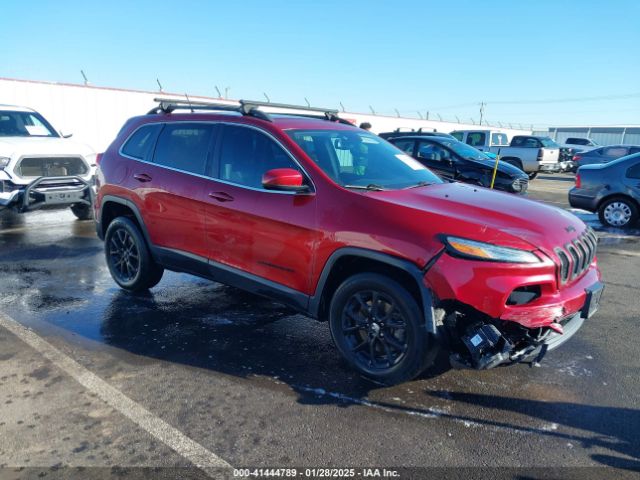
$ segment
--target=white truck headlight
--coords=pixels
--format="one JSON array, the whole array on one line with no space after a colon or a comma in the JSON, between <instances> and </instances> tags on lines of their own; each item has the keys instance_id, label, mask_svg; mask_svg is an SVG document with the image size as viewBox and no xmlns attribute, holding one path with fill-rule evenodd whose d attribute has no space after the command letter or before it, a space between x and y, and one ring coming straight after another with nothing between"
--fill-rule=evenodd
<instances>
[{"instance_id":1,"label":"white truck headlight","mask_svg":"<svg viewBox=\"0 0 640 480\"><path fill-rule=\"evenodd\" d=\"M7 167L11 160L11 158L7 157L0 156L0 170L1 170Z\"/></svg>"}]
</instances>

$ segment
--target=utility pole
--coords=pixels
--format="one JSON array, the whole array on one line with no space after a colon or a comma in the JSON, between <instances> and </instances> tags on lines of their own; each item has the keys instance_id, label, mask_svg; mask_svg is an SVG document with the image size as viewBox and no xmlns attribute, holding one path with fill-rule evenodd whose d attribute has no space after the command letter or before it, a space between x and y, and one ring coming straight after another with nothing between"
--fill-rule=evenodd
<instances>
[{"instance_id":1,"label":"utility pole","mask_svg":"<svg viewBox=\"0 0 640 480\"><path fill-rule=\"evenodd\" d=\"M481 102L480 105L480 116L479 125L482 125L484 113L485 108L486 104L485 102Z\"/></svg>"}]
</instances>

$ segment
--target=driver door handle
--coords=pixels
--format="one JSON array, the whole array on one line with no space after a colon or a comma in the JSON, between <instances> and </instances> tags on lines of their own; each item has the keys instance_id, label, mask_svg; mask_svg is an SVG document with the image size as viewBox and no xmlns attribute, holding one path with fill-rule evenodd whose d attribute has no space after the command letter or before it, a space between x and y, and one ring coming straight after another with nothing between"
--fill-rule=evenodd
<instances>
[{"instance_id":1,"label":"driver door handle","mask_svg":"<svg viewBox=\"0 0 640 480\"><path fill-rule=\"evenodd\" d=\"M142 173L138 173L133 175L133 177L137 180L144 183L144 182L148 182L152 180L152 176L151 178L148 174Z\"/></svg>"},{"instance_id":2,"label":"driver door handle","mask_svg":"<svg viewBox=\"0 0 640 480\"><path fill-rule=\"evenodd\" d=\"M234 201L234 197L224 192L211 192L207 195L210 197L220 202Z\"/></svg>"}]
</instances>

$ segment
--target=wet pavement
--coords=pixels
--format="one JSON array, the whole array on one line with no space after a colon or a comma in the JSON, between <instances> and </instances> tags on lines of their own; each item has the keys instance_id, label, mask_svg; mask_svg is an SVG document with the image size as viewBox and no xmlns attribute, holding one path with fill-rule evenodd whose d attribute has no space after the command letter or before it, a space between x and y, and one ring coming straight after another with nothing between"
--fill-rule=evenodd
<instances>
[{"instance_id":1,"label":"wet pavement","mask_svg":"<svg viewBox=\"0 0 640 480\"><path fill-rule=\"evenodd\" d=\"M538 369L523 365L480 372L448 369L443 358L420 379L394 387L382 387L356 375L343 364L331 342L327 325L305 318L276 303L225 286L182 274L166 273L160 284L146 295L132 295L117 288L109 275L92 222L77 221L69 211L50 211L20 216L0 213L0 311L37 334L64 355L148 412L234 467L595 467L580 470L580 478L622 477L640 469L640 389L638 352L640 233L605 230L586 214L578 213L598 230L601 241L598 257L607 287L600 312L583 326L578 335L560 349L549 354ZM38 350L0 325L0 465L14 472L18 467L103 466L134 467L187 467L192 463L148 429L141 428L128 413L81 384ZM531 182L530 197L568 208L565 194L572 184L568 176L544 176Z\"/></svg>"}]
</instances>

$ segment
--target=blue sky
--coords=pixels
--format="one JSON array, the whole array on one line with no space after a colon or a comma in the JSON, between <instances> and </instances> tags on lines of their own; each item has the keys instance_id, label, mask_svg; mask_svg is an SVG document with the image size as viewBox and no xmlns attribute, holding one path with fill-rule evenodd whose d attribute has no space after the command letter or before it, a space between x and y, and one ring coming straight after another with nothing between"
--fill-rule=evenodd
<instances>
[{"instance_id":1,"label":"blue sky","mask_svg":"<svg viewBox=\"0 0 640 480\"><path fill-rule=\"evenodd\" d=\"M540 125L640 123L640 2L635 0L515 1L511 0L407 1L266 1L248 0L163 2L159 0L93 2L83 1L3 0L0 36L0 77L80 83L83 68L93 85L154 90L159 77L166 91L216 96L215 87L230 87L229 97L260 99L265 91L274 102L303 103L306 96L314 106L338 107L340 101L350 111L369 111L370 104L379 113L417 116L416 110L467 121L478 118L479 102L486 101L485 116L488 120Z\"/></svg>"}]
</instances>

